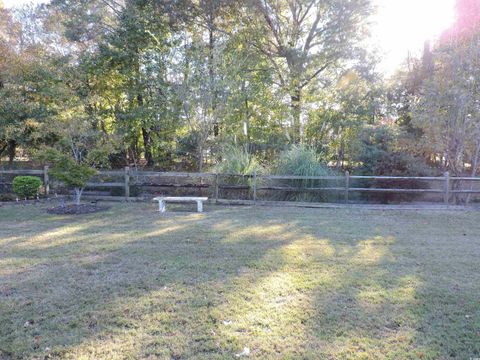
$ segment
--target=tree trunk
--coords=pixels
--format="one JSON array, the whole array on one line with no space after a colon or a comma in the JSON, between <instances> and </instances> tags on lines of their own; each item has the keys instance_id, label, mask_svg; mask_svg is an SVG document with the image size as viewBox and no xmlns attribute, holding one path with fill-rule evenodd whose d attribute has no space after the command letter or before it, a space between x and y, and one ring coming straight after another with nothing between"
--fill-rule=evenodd
<instances>
[{"instance_id":1,"label":"tree trunk","mask_svg":"<svg viewBox=\"0 0 480 360\"><path fill-rule=\"evenodd\" d=\"M8 141L7 154L9 159L9 163L11 166L13 162L16 154L16 150L17 144L15 140L10 140Z\"/></svg>"},{"instance_id":2,"label":"tree trunk","mask_svg":"<svg viewBox=\"0 0 480 360\"><path fill-rule=\"evenodd\" d=\"M213 19L211 19L211 23L207 24L209 25L209 42L208 46L209 50L209 62L208 66L209 76L209 82L210 90L212 98L212 109L215 109L216 101L216 96L215 87L214 82L215 84L214 61L214 54L215 40L213 28Z\"/></svg>"},{"instance_id":3,"label":"tree trunk","mask_svg":"<svg viewBox=\"0 0 480 360\"><path fill-rule=\"evenodd\" d=\"M151 139L151 130L149 127L148 129L144 126L142 126L142 134L144 146L144 154L146 162L147 167L151 167L154 165L151 146L152 148ZM142 94L138 94L137 97L137 102L139 107L143 107L144 103Z\"/></svg>"},{"instance_id":4,"label":"tree trunk","mask_svg":"<svg viewBox=\"0 0 480 360\"><path fill-rule=\"evenodd\" d=\"M203 146L199 146L198 151L198 171L201 173L203 170Z\"/></svg>"},{"instance_id":5,"label":"tree trunk","mask_svg":"<svg viewBox=\"0 0 480 360\"><path fill-rule=\"evenodd\" d=\"M251 152L251 148L250 129L250 119L249 106L248 97L246 96L244 101L245 105L245 126L246 146L246 152L249 153ZM242 91L245 95L246 94L245 83L244 81L242 84Z\"/></svg>"},{"instance_id":6,"label":"tree trunk","mask_svg":"<svg viewBox=\"0 0 480 360\"><path fill-rule=\"evenodd\" d=\"M213 123L213 130L214 137L219 136L220 129L220 125L216 117L215 111L216 113L218 99L218 95L216 87L215 70L216 68L214 63L215 59L214 53L216 44L215 29L215 8L211 7L208 11L209 11L208 20L207 18L208 35L209 39L208 44L208 62L209 84L211 100L210 105L211 109L211 114L214 120Z\"/></svg>"},{"instance_id":7,"label":"tree trunk","mask_svg":"<svg viewBox=\"0 0 480 360\"><path fill-rule=\"evenodd\" d=\"M151 138L150 131L143 127L142 128L142 134L144 145L144 154L146 162L147 167L152 167L154 164L153 157L151 149Z\"/></svg>"},{"instance_id":8,"label":"tree trunk","mask_svg":"<svg viewBox=\"0 0 480 360\"><path fill-rule=\"evenodd\" d=\"M83 189L79 188L74 188L74 194L75 192L74 198L74 202L76 206L80 205L81 196L83 191Z\"/></svg>"},{"instance_id":9,"label":"tree trunk","mask_svg":"<svg viewBox=\"0 0 480 360\"><path fill-rule=\"evenodd\" d=\"M290 96L291 98L291 103L290 105L292 113L292 119L291 140L292 143L297 144L301 142L301 89L295 88Z\"/></svg>"},{"instance_id":10,"label":"tree trunk","mask_svg":"<svg viewBox=\"0 0 480 360\"><path fill-rule=\"evenodd\" d=\"M130 145L128 151L128 161L129 163L133 162L137 167L138 161L138 160L141 156L141 152L139 144L139 140L137 136L136 136L131 140Z\"/></svg>"},{"instance_id":11,"label":"tree trunk","mask_svg":"<svg viewBox=\"0 0 480 360\"><path fill-rule=\"evenodd\" d=\"M336 169L338 170L341 168L344 161L344 145L342 140L341 143L337 153L337 158L338 156L336 163Z\"/></svg>"}]
</instances>

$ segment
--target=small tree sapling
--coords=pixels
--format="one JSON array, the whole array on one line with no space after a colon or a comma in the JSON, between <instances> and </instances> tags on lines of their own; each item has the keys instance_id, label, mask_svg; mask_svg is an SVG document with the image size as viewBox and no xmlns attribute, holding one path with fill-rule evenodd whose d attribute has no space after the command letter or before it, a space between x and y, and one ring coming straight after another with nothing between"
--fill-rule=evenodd
<instances>
[{"instance_id":1,"label":"small tree sapling","mask_svg":"<svg viewBox=\"0 0 480 360\"><path fill-rule=\"evenodd\" d=\"M50 163L50 173L52 177L65 184L69 188L73 189L74 193L74 201L76 205L80 204L82 194L87 182L98 172L94 168L84 163L77 163L72 157L53 148L47 148L39 154L39 158L45 162Z\"/></svg>"},{"instance_id":2,"label":"small tree sapling","mask_svg":"<svg viewBox=\"0 0 480 360\"><path fill-rule=\"evenodd\" d=\"M55 147L49 147L40 152L38 156L40 160L50 165L51 173L52 177L60 181L74 191L74 203L79 206L83 191L87 183L97 172L96 168L101 168L108 167L108 155L114 151L114 146L113 141L108 141L101 137L100 133L93 128L87 117L79 116L66 117L67 121L54 123L57 129L60 140L56 143Z\"/></svg>"}]
</instances>

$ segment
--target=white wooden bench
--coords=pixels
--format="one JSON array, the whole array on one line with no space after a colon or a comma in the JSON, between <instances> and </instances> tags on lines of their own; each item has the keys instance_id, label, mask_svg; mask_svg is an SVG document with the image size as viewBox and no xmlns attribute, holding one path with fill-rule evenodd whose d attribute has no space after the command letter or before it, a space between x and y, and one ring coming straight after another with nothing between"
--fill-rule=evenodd
<instances>
[{"instance_id":1,"label":"white wooden bench","mask_svg":"<svg viewBox=\"0 0 480 360\"><path fill-rule=\"evenodd\" d=\"M208 197L156 197L152 200L154 201L158 201L159 203L159 211L162 213L166 212L166 202L196 202L197 204L197 211L199 212L203 212L203 202L208 200Z\"/></svg>"}]
</instances>

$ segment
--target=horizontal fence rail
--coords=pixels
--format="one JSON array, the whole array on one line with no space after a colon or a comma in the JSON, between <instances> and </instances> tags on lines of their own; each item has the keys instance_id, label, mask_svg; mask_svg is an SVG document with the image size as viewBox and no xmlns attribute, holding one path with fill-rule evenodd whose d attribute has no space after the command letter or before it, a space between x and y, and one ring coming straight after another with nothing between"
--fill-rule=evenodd
<instances>
[{"instance_id":1,"label":"horizontal fence rail","mask_svg":"<svg viewBox=\"0 0 480 360\"><path fill-rule=\"evenodd\" d=\"M297 192L301 193L322 192L332 192L343 193L344 201L348 203L350 194L362 192L369 193L416 194L443 194L443 202L448 205L453 194L468 195L480 194L480 188L474 188L473 184L480 181L480 177L452 177L448 172L441 176L420 177L416 176L368 176L350 175L348 171L342 176L303 176L251 174L245 175L222 173L159 172L151 171L140 171L126 166L123 170L117 170L99 171L96 178L109 178L105 181L92 181L87 183L86 189L102 189L117 188L122 189L126 200L130 199L131 186L156 188L187 189L211 189L214 200L219 200L220 190L234 190L250 192L253 202L257 201L257 195L259 191L281 191L286 193ZM43 178L45 196L49 194L50 184L49 169L47 165L42 169L33 169L11 170L0 169L0 186L12 186L12 175L31 175ZM441 188L410 188L388 187L378 187L352 186L354 180L369 181L421 181L439 183ZM323 184L310 184L310 186L288 185L281 182L297 180L314 181L323 181ZM222 183L222 179L237 178L247 182L240 184ZM201 183L177 183L177 179L189 179L200 179ZM460 188L454 185L459 182L470 183L470 188ZM167 183L158 183L152 180L156 178L174 181ZM325 182L332 183L331 186L325 186ZM11 176L5 180L5 175ZM266 184L269 180L272 184Z\"/></svg>"},{"instance_id":2,"label":"horizontal fence rail","mask_svg":"<svg viewBox=\"0 0 480 360\"><path fill-rule=\"evenodd\" d=\"M45 170L0 170L0 174L4 174L21 175L43 175L44 171Z\"/></svg>"}]
</instances>

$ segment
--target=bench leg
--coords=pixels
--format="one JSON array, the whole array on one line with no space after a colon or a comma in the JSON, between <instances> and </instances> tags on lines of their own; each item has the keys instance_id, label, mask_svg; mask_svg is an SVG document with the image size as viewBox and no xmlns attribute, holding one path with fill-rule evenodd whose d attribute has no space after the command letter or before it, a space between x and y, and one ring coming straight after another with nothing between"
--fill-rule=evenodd
<instances>
[{"instance_id":1,"label":"bench leg","mask_svg":"<svg viewBox=\"0 0 480 360\"><path fill-rule=\"evenodd\" d=\"M202 211L203 213L203 201L197 201L197 212L201 213Z\"/></svg>"},{"instance_id":2,"label":"bench leg","mask_svg":"<svg viewBox=\"0 0 480 360\"><path fill-rule=\"evenodd\" d=\"M159 200L159 212L161 213L165 213L166 211L165 201L161 200L160 202Z\"/></svg>"}]
</instances>

